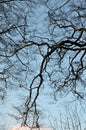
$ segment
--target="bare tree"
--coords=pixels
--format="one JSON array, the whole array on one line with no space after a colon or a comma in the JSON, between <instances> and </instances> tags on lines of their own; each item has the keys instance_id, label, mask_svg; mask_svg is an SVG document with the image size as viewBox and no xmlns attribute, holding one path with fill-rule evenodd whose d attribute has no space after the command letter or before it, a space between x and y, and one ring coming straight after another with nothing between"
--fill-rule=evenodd
<instances>
[{"instance_id":1,"label":"bare tree","mask_svg":"<svg viewBox=\"0 0 86 130\"><path fill-rule=\"evenodd\" d=\"M55 117L51 117L50 122L50 124L53 130L84 130L85 126L85 122L84 118L80 116L80 111L78 111L76 107L74 109L74 105L72 108L71 105L68 106L66 106L64 112L60 112L60 116L59 117L61 118Z\"/></svg>"},{"instance_id":2,"label":"bare tree","mask_svg":"<svg viewBox=\"0 0 86 130\"><path fill-rule=\"evenodd\" d=\"M49 82L49 86L52 90L52 94L55 100L57 100L58 93L63 96L71 93L79 99L85 99L86 91L85 93L86 85L86 80L85 76L86 68L86 27L86 1L78 0L72 1L74 0L64 0L58 4L59 0L52 0L54 1L47 0L41 1L43 0L14 1L6 0L8 1L1 1L0 4L0 64L0 83L1 81L0 88L0 97L3 99L6 94L7 89L13 88L18 89L18 87L22 89L22 88L29 92L29 94L25 100L24 105L23 111L17 108L17 109L23 116L23 124L27 124L29 114L33 113L34 118L35 122L34 123L39 127L38 121L39 119L39 113L37 106L37 101L39 96L41 92L41 88L45 88L47 87L45 82Z\"/></svg>"}]
</instances>

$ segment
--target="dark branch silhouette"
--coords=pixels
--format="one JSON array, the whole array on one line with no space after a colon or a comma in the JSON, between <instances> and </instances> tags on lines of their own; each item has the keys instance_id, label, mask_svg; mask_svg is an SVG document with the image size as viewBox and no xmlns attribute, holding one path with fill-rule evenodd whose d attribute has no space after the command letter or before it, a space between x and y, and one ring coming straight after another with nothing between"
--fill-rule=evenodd
<instances>
[{"instance_id":1,"label":"dark branch silhouette","mask_svg":"<svg viewBox=\"0 0 86 130\"><path fill-rule=\"evenodd\" d=\"M0 98L2 99L6 96L6 91L10 88L17 88L15 89L22 88L26 90L24 91L28 91L28 95L24 103L24 107L23 112L20 107L15 107L20 114L23 119L23 123L24 125L28 124L29 115L34 117L34 123L38 127L40 126L38 122L40 115L37 104L38 98L41 92L41 88L46 87L45 81L49 82L49 86L52 91L54 99L57 100L58 93L64 96L71 93L78 99L82 99L82 100L86 98L86 77L85 79L86 71L86 4L85 0L81 1L77 3L77 1L72 1L68 0L63 2L60 6L56 0L53 6L50 0L46 0L42 1L42 0L35 2L35 0L25 1L13 1L7 0L9 1L1 1L0 4L0 58L0 82L1 80L0 89ZM38 9L41 4L42 9ZM42 12L42 18L41 16Z\"/></svg>"}]
</instances>

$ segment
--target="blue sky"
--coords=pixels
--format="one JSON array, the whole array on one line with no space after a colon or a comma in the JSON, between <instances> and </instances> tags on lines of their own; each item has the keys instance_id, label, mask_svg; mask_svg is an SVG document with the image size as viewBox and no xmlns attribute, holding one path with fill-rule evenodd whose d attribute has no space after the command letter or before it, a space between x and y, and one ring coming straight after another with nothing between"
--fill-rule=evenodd
<instances>
[{"instance_id":1,"label":"blue sky","mask_svg":"<svg viewBox=\"0 0 86 130\"><path fill-rule=\"evenodd\" d=\"M78 111L80 112L79 114L82 118L82 115L85 119L85 112L83 108L82 110L82 105L80 105L80 101L75 101L75 99L72 95L71 93L67 96L62 98L61 99L59 95L57 98L57 102L53 101L52 96L52 90L49 88L49 85L46 81L45 84L45 89L40 91L41 93L40 97L39 95L38 103L39 107L42 111L43 114L42 123L44 123L46 126L49 125L49 118L51 118L52 114L55 117L59 117L59 114L61 111L63 115L65 112L65 107L67 103L68 105L67 101L73 107L77 106ZM15 110L14 110L12 106L16 106L22 104L22 102L25 97L25 95L27 95L26 91L19 89L20 90L14 89L8 90L6 98L3 104L1 102L0 107L0 124L5 124L7 128L18 123L14 118L9 116L8 114L17 114ZM33 39L39 41L40 41L40 38L35 37L33 38L33 32L32 30L36 29L36 36L42 37L47 38L45 37L49 38L49 36L47 28L47 16L46 12L48 11L47 8L42 5L43 6L38 6L35 13L33 15L32 19L29 20L29 17L27 17L28 21L29 21L28 23L30 22L30 26L27 27L29 28L31 25L30 31L32 31L30 34L29 31L28 32L27 39L30 35L32 37L29 37ZM15 34L12 38L15 40L13 41L19 41L21 38L20 34L17 31L18 37L15 37ZM49 6L52 8L54 8L56 4L56 0L53 0ZM58 0L58 6L63 3L64 0ZM35 72L37 72L37 69L34 64L35 64L35 62L31 64L35 68ZM28 8L24 9L24 14L27 13L28 15L27 9ZM63 35L64 31L61 35L58 30L58 36ZM84 108L85 108L85 104L86 103L82 102ZM64 67L67 67L66 60L65 63ZM26 61L23 56L24 63ZM59 40L59 37L55 39L58 40ZM15 58L14 56L12 60L16 59ZM32 22L33 20L35 23L35 24ZM28 76L31 78L33 77ZM39 64L39 63L40 62L36 63ZM38 57L40 60L39 56ZM47 85L48 87L46 87ZM46 42L46 39L45 40ZM35 53L35 50L34 51ZM20 55L21 57L21 54Z\"/></svg>"},{"instance_id":2,"label":"blue sky","mask_svg":"<svg viewBox=\"0 0 86 130\"><path fill-rule=\"evenodd\" d=\"M45 125L43 126L49 127L50 125L50 121L53 121L52 117L57 118L59 123L60 113L61 113L63 117L65 116L65 112L68 106L72 107L72 109L76 109L74 108L76 107L79 113L79 115L82 120L82 122L85 118L86 112L82 107L82 106L81 106L79 101L72 102L70 102L74 100L71 100L70 96L66 97L67 98L62 98L58 97L57 103L53 102L52 98L51 100L50 98L47 94L47 92L43 95L41 95L38 102L40 110L42 110L42 114L41 121L39 121L43 124ZM16 120L12 117L11 117L7 114L14 114L14 115L18 113L13 109L12 104L13 106L16 105L14 106L21 104L22 98L24 96L20 96L24 94L24 91L23 93L20 89L20 91L12 91L14 92L10 91L8 94L8 96L5 101L3 105L0 105L0 113L1 111L0 118L1 121L0 122L1 124L5 124L5 125L8 129L9 127L20 123L21 122L16 122ZM83 107L84 108L85 108L85 104L81 104L83 105ZM83 120L82 118L83 116ZM83 125L84 127L84 124Z\"/></svg>"}]
</instances>

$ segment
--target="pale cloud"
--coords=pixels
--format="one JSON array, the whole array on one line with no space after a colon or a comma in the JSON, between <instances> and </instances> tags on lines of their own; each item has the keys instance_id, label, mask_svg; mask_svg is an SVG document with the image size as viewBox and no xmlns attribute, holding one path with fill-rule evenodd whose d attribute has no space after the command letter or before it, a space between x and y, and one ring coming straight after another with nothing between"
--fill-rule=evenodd
<instances>
[{"instance_id":1,"label":"pale cloud","mask_svg":"<svg viewBox=\"0 0 86 130\"><path fill-rule=\"evenodd\" d=\"M51 128L47 128L43 127L38 128L29 126L23 126L18 125L11 127L10 130L53 130Z\"/></svg>"}]
</instances>

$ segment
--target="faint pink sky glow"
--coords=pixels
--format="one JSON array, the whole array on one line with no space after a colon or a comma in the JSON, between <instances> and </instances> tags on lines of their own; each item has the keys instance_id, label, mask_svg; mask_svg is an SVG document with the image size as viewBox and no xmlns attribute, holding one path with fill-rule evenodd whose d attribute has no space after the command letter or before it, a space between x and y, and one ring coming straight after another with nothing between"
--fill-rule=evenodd
<instances>
[{"instance_id":1,"label":"faint pink sky glow","mask_svg":"<svg viewBox=\"0 0 86 130\"><path fill-rule=\"evenodd\" d=\"M51 128L44 128L46 127L37 128L33 127L33 128L30 126L23 126L17 125L12 127L8 130L51 130Z\"/></svg>"}]
</instances>

